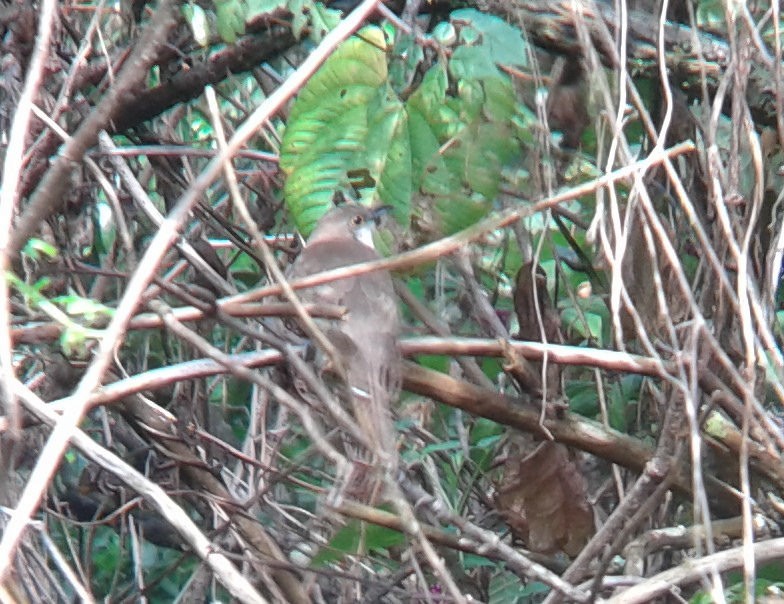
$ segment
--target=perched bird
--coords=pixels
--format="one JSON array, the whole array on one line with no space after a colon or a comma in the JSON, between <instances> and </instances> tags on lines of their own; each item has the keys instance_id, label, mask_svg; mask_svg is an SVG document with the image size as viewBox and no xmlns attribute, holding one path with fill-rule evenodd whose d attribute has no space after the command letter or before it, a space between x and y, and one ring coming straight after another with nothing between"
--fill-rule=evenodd
<instances>
[{"instance_id":1,"label":"perched bird","mask_svg":"<svg viewBox=\"0 0 784 604\"><path fill-rule=\"evenodd\" d=\"M391 417L391 404L397 398L400 388L401 357L398 347L400 324L397 301L390 273L384 269L323 284L296 292L304 303L339 305L347 309L344 318L337 320L318 320L317 324L334 348L347 380L346 392L351 399L351 410L359 426L374 445L389 453L394 450L394 433ZM330 210L318 223L301 253L288 272L288 278L292 280L335 268L381 259L373 244L372 233L387 208L369 208L352 204L346 204Z\"/></svg>"}]
</instances>

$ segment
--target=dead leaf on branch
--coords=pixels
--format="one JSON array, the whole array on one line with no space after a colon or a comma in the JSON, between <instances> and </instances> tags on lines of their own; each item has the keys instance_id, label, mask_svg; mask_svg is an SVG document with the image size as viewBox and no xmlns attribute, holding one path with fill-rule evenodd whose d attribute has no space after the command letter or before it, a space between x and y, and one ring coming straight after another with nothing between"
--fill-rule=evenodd
<instances>
[{"instance_id":1,"label":"dead leaf on branch","mask_svg":"<svg viewBox=\"0 0 784 604\"><path fill-rule=\"evenodd\" d=\"M516 339L538 342L564 343L560 328L561 324L559 313L547 289L547 277L541 266L528 262L523 265L517 274L514 295L514 305L519 327ZM542 362L526 361L523 366L526 373L518 372L520 384L526 391L540 393L544 385L549 399L560 396L561 367L555 363L548 363L545 384L541 383ZM512 366L506 371L511 371L515 364L508 360Z\"/></svg>"},{"instance_id":2,"label":"dead leaf on branch","mask_svg":"<svg viewBox=\"0 0 784 604\"><path fill-rule=\"evenodd\" d=\"M575 557L594 533L594 516L587 499L585 481L566 446L550 441L542 442L531 452L526 455L529 446L524 445L522 437L511 445L516 452L511 452L505 463L504 471L495 500L501 515L517 537L521 538L530 550L540 553L551 554L560 550L570 556Z\"/></svg>"}]
</instances>

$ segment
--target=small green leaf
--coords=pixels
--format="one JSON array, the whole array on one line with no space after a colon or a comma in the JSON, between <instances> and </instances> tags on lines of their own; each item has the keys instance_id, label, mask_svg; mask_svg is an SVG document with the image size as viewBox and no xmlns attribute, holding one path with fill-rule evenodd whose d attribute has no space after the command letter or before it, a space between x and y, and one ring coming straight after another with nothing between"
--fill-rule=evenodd
<instances>
[{"instance_id":1,"label":"small green leaf","mask_svg":"<svg viewBox=\"0 0 784 604\"><path fill-rule=\"evenodd\" d=\"M281 8L285 8L288 4L287 0L245 0L247 7L247 18L248 20L259 15L271 13Z\"/></svg>"},{"instance_id":2,"label":"small green leaf","mask_svg":"<svg viewBox=\"0 0 784 604\"><path fill-rule=\"evenodd\" d=\"M441 452L460 451L462 448L462 444L457 440L449 440L428 445L420 449L419 452L422 458L436 452Z\"/></svg>"},{"instance_id":3,"label":"small green leaf","mask_svg":"<svg viewBox=\"0 0 784 604\"><path fill-rule=\"evenodd\" d=\"M492 62L508 65L525 66L527 62L527 47L519 29L509 24L497 16L481 12L475 9L462 9L451 12L450 21L461 30L460 36L468 43L475 44L481 46Z\"/></svg>"},{"instance_id":4,"label":"small green leaf","mask_svg":"<svg viewBox=\"0 0 784 604\"><path fill-rule=\"evenodd\" d=\"M333 29L340 23L342 15L339 10L328 8L321 2L315 2L309 12L310 20L311 21L310 38L314 43L319 43L327 33Z\"/></svg>"},{"instance_id":5,"label":"small green leaf","mask_svg":"<svg viewBox=\"0 0 784 604\"><path fill-rule=\"evenodd\" d=\"M194 3L186 5L182 7L183 14L192 31L194 39L200 46L205 47L209 44L209 23L205 11L198 5Z\"/></svg>"},{"instance_id":6,"label":"small green leaf","mask_svg":"<svg viewBox=\"0 0 784 604\"><path fill-rule=\"evenodd\" d=\"M595 417L599 412L599 403L596 385L593 381L584 381L576 380L565 383L565 393L568 400L570 411L589 418Z\"/></svg>"},{"instance_id":7,"label":"small green leaf","mask_svg":"<svg viewBox=\"0 0 784 604\"><path fill-rule=\"evenodd\" d=\"M59 341L64 354L70 358L84 358L88 352L86 343L89 337L86 331L76 324L73 324L62 330Z\"/></svg>"},{"instance_id":8,"label":"small green leaf","mask_svg":"<svg viewBox=\"0 0 784 604\"><path fill-rule=\"evenodd\" d=\"M434 27L430 37L443 46L450 47L454 45L457 41L457 31L453 23L447 22L440 22Z\"/></svg>"},{"instance_id":9,"label":"small green leaf","mask_svg":"<svg viewBox=\"0 0 784 604\"><path fill-rule=\"evenodd\" d=\"M475 446L479 446L482 441L489 438L494 438L501 434L504 430L503 426L494 421L480 417L473 423L470 435L470 443Z\"/></svg>"},{"instance_id":10,"label":"small green leaf","mask_svg":"<svg viewBox=\"0 0 784 604\"><path fill-rule=\"evenodd\" d=\"M467 553L462 556L463 558L462 567L467 570L478 568L491 568L495 569L497 565L497 562L476 554Z\"/></svg>"},{"instance_id":11,"label":"small green leaf","mask_svg":"<svg viewBox=\"0 0 784 604\"><path fill-rule=\"evenodd\" d=\"M23 253L27 256L33 259L39 259L42 255L50 258L56 258L58 255L58 251L56 247L45 241L37 238L33 238L28 241L24 247Z\"/></svg>"},{"instance_id":12,"label":"small green leaf","mask_svg":"<svg viewBox=\"0 0 784 604\"><path fill-rule=\"evenodd\" d=\"M307 0L289 0L287 3L289 11L292 13L293 17L291 24L293 34L296 39L300 39L304 30L308 26L309 21L306 8Z\"/></svg>"},{"instance_id":13,"label":"small green leaf","mask_svg":"<svg viewBox=\"0 0 784 604\"><path fill-rule=\"evenodd\" d=\"M534 581L530 582L526 585L522 585L518 577L509 571L501 571L493 576L489 582L488 591L488 604L525 604L529 602L537 602L543 600L543 595L548 593L549 589L546 585Z\"/></svg>"},{"instance_id":14,"label":"small green leaf","mask_svg":"<svg viewBox=\"0 0 784 604\"><path fill-rule=\"evenodd\" d=\"M413 83L420 65L424 59L424 51L413 34L399 34L396 39L389 58L389 81L391 86L398 94L408 89Z\"/></svg>"},{"instance_id":15,"label":"small green leaf","mask_svg":"<svg viewBox=\"0 0 784 604\"><path fill-rule=\"evenodd\" d=\"M340 529L325 547L318 552L311 562L311 567L320 567L332 562L337 561L348 555L355 555L364 551L381 551L406 542L403 533L387 528L354 520L350 520L347 525Z\"/></svg>"},{"instance_id":16,"label":"small green leaf","mask_svg":"<svg viewBox=\"0 0 784 604\"><path fill-rule=\"evenodd\" d=\"M612 384L608 393L608 418L611 427L622 432L628 432L628 421L633 407L637 402L642 382L642 377L638 375L626 375L617 382Z\"/></svg>"},{"instance_id":17,"label":"small green leaf","mask_svg":"<svg viewBox=\"0 0 784 604\"><path fill-rule=\"evenodd\" d=\"M465 79L469 80L493 77L497 77L500 73L496 65L489 54L482 47L466 46L460 46L454 50L449 64L451 73L455 79L461 80Z\"/></svg>"},{"instance_id":18,"label":"small green leaf","mask_svg":"<svg viewBox=\"0 0 784 604\"><path fill-rule=\"evenodd\" d=\"M425 368L426 368L443 373L447 373L450 365L450 357L443 355L418 355L417 360L418 364Z\"/></svg>"},{"instance_id":19,"label":"small green leaf","mask_svg":"<svg viewBox=\"0 0 784 604\"><path fill-rule=\"evenodd\" d=\"M235 42L238 36L244 34L245 30L246 6L242 0L215 0L217 28L218 33L224 41L231 44Z\"/></svg>"},{"instance_id":20,"label":"small green leaf","mask_svg":"<svg viewBox=\"0 0 784 604\"><path fill-rule=\"evenodd\" d=\"M91 323L100 317L112 317L116 310L94 300L74 295L56 297L51 301L62 306L67 314L71 316L81 316L87 321Z\"/></svg>"}]
</instances>

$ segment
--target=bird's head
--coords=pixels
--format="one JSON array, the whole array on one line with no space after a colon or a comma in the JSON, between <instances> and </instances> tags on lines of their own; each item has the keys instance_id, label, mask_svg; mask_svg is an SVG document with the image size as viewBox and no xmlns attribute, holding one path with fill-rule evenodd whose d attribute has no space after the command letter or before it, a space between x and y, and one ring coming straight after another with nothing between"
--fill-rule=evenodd
<instances>
[{"instance_id":1,"label":"bird's head","mask_svg":"<svg viewBox=\"0 0 784 604\"><path fill-rule=\"evenodd\" d=\"M372 208L351 204L346 204L331 210L321 218L308 240L308 244L318 241L352 238L369 247L374 249L373 231L378 225L382 216L390 210L390 206L381 206Z\"/></svg>"}]
</instances>

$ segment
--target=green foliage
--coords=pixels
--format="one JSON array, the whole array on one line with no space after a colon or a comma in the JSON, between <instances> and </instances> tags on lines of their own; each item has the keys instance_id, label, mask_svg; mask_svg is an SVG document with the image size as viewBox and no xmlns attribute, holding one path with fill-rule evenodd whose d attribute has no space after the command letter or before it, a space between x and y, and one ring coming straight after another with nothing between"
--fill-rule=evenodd
<instances>
[{"instance_id":1,"label":"green foliage","mask_svg":"<svg viewBox=\"0 0 784 604\"><path fill-rule=\"evenodd\" d=\"M280 166L288 174L284 191L291 212L300 231L307 235L320 217L331 205L334 192L348 187L348 171L366 169L377 183L385 167L395 171L390 160L401 153L404 159L408 151L398 132L403 115L401 103L389 93L385 52L386 44L381 29L372 27L363 29L360 35L347 40L311 79L303 89L292 109L282 144Z\"/></svg>"},{"instance_id":2,"label":"green foliage","mask_svg":"<svg viewBox=\"0 0 784 604\"><path fill-rule=\"evenodd\" d=\"M38 238L32 238L26 244L23 251L23 255L32 260L36 260L44 258L44 257L52 259L56 258L58 255L58 250L51 244Z\"/></svg>"},{"instance_id":3,"label":"green foliage","mask_svg":"<svg viewBox=\"0 0 784 604\"><path fill-rule=\"evenodd\" d=\"M228 43L234 43L238 36L244 34L245 28L246 11L247 7L242 0L215 0L217 32L224 41Z\"/></svg>"},{"instance_id":4,"label":"green foliage","mask_svg":"<svg viewBox=\"0 0 784 604\"><path fill-rule=\"evenodd\" d=\"M755 596L760 599L767 597L774 601L779 598L784 590L784 566L779 562L774 562L758 567L755 579ZM742 574L738 572L733 572L728 574L729 587L725 589L724 594L726 601L730 604L741 604L745 602L745 588ZM689 600L691 604L710 604L714 601L710 594L700 591Z\"/></svg>"},{"instance_id":5,"label":"green foliage","mask_svg":"<svg viewBox=\"0 0 784 604\"><path fill-rule=\"evenodd\" d=\"M271 13L279 9L286 9L292 13L292 31L297 38L306 32L311 40L318 43L327 32L336 26L340 19L341 12L328 8L323 3L310 0L215 0L214 28L223 41L230 44L236 42L237 38L245 33L245 24L253 18ZM205 47L209 40L210 20L204 10L196 4L190 4L183 7L183 14L193 30L195 40Z\"/></svg>"},{"instance_id":6,"label":"green foliage","mask_svg":"<svg viewBox=\"0 0 784 604\"><path fill-rule=\"evenodd\" d=\"M599 400L595 382L590 380L570 380L565 385L565 393L569 403L569 410L585 417L594 418L599 412Z\"/></svg>"},{"instance_id":7,"label":"green foliage","mask_svg":"<svg viewBox=\"0 0 784 604\"><path fill-rule=\"evenodd\" d=\"M182 7L183 16L191 28L195 40L200 46L205 47L209 44L209 25L207 15L203 8L196 4L189 4Z\"/></svg>"},{"instance_id":8,"label":"green foliage","mask_svg":"<svg viewBox=\"0 0 784 604\"><path fill-rule=\"evenodd\" d=\"M608 420L611 427L622 432L628 432L629 426L629 415L638 401L640 391L642 384L642 376L630 374L622 377L608 386L606 397ZM594 419L599 413L599 400L596 383L591 380L571 380L566 383L565 392L569 402L570 411Z\"/></svg>"},{"instance_id":9,"label":"green foliage","mask_svg":"<svg viewBox=\"0 0 784 604\"><path fill-rule=\"evenodd\" d=\"M525 43L519 30L495 16L483 13L473 9L462 9L452 12L450 20L458 28L460 44L455 53L459 55L458 65L464 68L471 65L462 75L458 72L456 77L465 77L469 71L477 78L500 75L498 64L523 66L527 65L527 51Z\"/></svg>"},{"instance_id":10,"label":"green foliage","mask_svg":"<svg viewBox=\"0 0 784 604\"><path fill-rule=\"evenodd\" d=\"M384 527L355 520L351 520L339 530L326 546L319 551L311 562L311 567L319 567L340 560L346 556L358 554L364 552L381 552L395 546L401 545L406 542L404 535L398 531Z\"/></svg>"},{"instance_id":11,"label":"green foliage","mask_svg":"<svg viewBox=\"0 0 784 604\"><path fill-rule=\"evenodd\" d=\"M121 581L131 578L131 570L127 562L127 557L121 547L120 537L116 531L109 527L100 525L96 527L92 546L93 560L93 584L97 586L111 586L117 573Z\"/></svg>"},{"instance_id":12,"label":"green foliage","mask_svg":"<svg viewBox=\"0 0 784 604\"><path fill-rule=\"evenodd\" d=\"M530 604L541 601L542 597L549 592L549 588L544 584L537 582L532 582L526 585L521 585L519 577L511 572L505 571L493 576L490 582L488 604Z\"/></svg>"},{"instance_id":13,"label":"green foliage","mask_svg":"<svg viewBox=\"0 0 784 604\"><path fill-rule=\"evenodd\" d=\"M421 355L417 357L417 364L423 367L444 373L448 373L449 366L451 361L451 358L445 355Z\"/></svg>"},{"instance_id":14,"label":"green foliage","mask_svg":"<svg viewBox=\"0 0 784 604\"><path fill-rule=\"evenodd\" d=\"M634 374L628 374L621 377L618 381L613 383L608 392L608 418L611 427L625 433L629 431L629 418L630 414L635 408L638 401L640 389L642 384L642 377Z\"/></svg>"},{"instance_id":15,"label":"green foliage","mask_svg":"<svg viewBox=\"0 0 784 604\"><path fill-rule=\"evenodd\" d=\"M696 16L699 25L708 28L722 28L725 24L725 3L721 0L700 0L697 4Z\"/></svg>"},{"instance_id":16,"label":"green foliage","mask_svg":"<svg viewBox=\"0 0 784 604\"><path fill-rule=\"evenodd\" d=\"M471 460L476 466L477 471L485 472L489 471L496 458L496 447L501 441L502 437L505 432L505 427L491 420L484 418L477 418L473 423L469 437L471 446L470 450Z\"/></svg>"},{"instance_id":17,"label":"green foliage","mask_svg":"<svg viewBox=\"0 0 784 604\"><path fill-rule=\"evenodd\" d=\"M396 220L405 225L414 213L424 214L440 233L452 233L467 227L488 213L499 190L503 169L520 156L519 119L520 111L509 79L496 64L525 64L525 47L520 32L496 17L469 10L460 10L433 36L440 40L455 40L450 58L433 64L413 91L408 90L423 54L406 35L391 44L380 27L367 27L340 46L302 90L291 112L281 148L280 164L287 176L284 192L287 206L301 232L306 236L331 205L335 191L349 188L354 174L368 175L358 192L362 202L371 203L379 201L392 206ZM456 33L452 37L443 35L445 28Z\"/></svg>"},{"instance_id":18,"label":"green foliage","mask_svg":"<svg viewBox=\"0 0 784 604\"><path fill-rule=\"evenodd\" d=\"M86 340L91 339L98 339L103 335L100 330L93 329L75 319L80 318L90 326L110 318L115 310L94 300L74 295L62 296L50 300L45 292L50 283L50 279L46 277L39 279L35 284L29 284L21 280L15 274L8 272L7 277L10 285L23 295L26 302L30 307L41 311L63 327L60 342L62 349L67 356L82 356L86 351Z\"/></svg>"},{"instance_id":19,"label":"green foliage","mask_svg":"<svg viewBox=\"0 0 784 604\"><path fill-rule=\"evenodd\" d=\"M561 317L564 329L575 333L585 340L592 342L600 347L609 345L611 340L610 334L612 324L609 309L599 296L594 295L584 299L578 299L579 309L569 303L561 310Z\"/></svg>"},{"instance_id":20,"label":"green foliage","mask_svg":"<svg viewBox=\"0 0 784 604\"><path fill-rule=\"evenodd\" d=\"M129 592L137 590L134 581L134 568L130 550L130 543L127 533L123 538L113 527L98 524L93 530L90 551L92 582L97 596L104 597L110 595L108 588L116 589L120 587ZM159 547L141 539L141 566L144 570L145 579L144 583L148 586L146 594L148 600L161 602L174 600L194 570L196 563L195 558L182 559L182 553L176 550ZM79 528L71 530L76 533ZM65 542L61 537L57 540ZM71 539L77 538L72 534Z\"/></svg>"},{"instance_id":21,"label":"green foliage","mask_svg":"<svg viewBox=\"0 0 784 604\"><path fill-rule=\"evenodd\" d=\"M292 25L295 36L300 37L303 30L306 26L310 25L309 38L315 42L319 42L331 30L337 26L341 18L341 12L337 10L326 7L323 2L314 2L311 0L294 0L289 2L290 8L295 16ZM298 10L295 10L294 5L297 5Z\"/></svg>"},{"instance_id":22,"label":"green foliage","mask_svg":"<svg viewBox=\"0 0 784 604\"><path fill-rule=\"evenodd\" d=\"M291 3L286 0L246 0L248 17L253 17L259 15L270 13L276 10L288 7Z\"/></svg>"}]
</instances>

